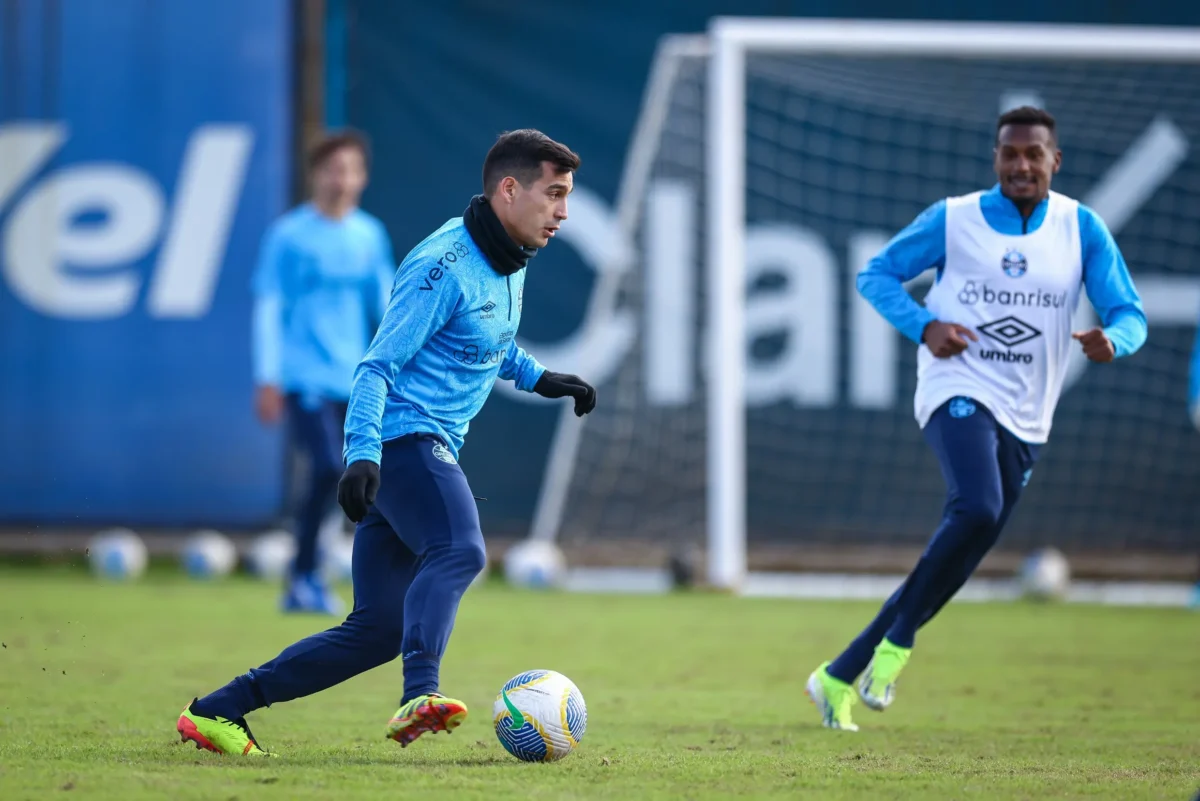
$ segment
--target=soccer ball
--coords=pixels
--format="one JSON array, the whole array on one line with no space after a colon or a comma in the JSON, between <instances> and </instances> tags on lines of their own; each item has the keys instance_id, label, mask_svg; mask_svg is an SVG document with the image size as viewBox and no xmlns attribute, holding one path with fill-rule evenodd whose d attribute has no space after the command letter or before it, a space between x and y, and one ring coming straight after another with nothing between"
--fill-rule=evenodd
<instances>
[{"instance_id":1,"label":"soccer ball","mask_svg":"<svg viewBox=\"0 0 1200 801\"><path fill-rule=\"evenodd\" d=\"M220 532L212 530L203 530L195 533L187 539L181 553L181 562L186 572L190 577L198 579L209 579L227 576L237 564L237 551L232 541Z\"/></svg>"},{"instance_id":2,"label":"soccer ball","mask_svg":"<svg viewBox=\"0 0 1200 801\"><path fill-rule=\"evenodd\" d=\"M295 551L295 544L293 536L288 531L276 530L265 533L256 538L246 553L246 564L252 574L262 579L274 581L280 579L286 574L294 559Z\"/></svg>"},{"instance_id":3,"label":"soccer ball","mask_svg":"<svg viewBox=\"0 0 1200 801\"><path fill-rule=\"evenodd\" d=\"M1048 547L1036 551L1028 556L1021 565L1018 577L1021 593L1026 598L1037 600L1047 600L1060 599L1065 596L1070 580L1070 568L1066 557L1057 549Z\"/></svg>"},{"instance_id":4,"label":"soccer ball","mask_svg":"<svg viewBox=\"0 0 1200 801\"><path fill-rule=\"evenodd\" d=\"M565 580L566 562L561 550L553 543L529 539L518 543L507 551L504 558L504 571L507 581L514 586L525 588L545 589L561 586Z\"/></svg>"},{"instance_id":5,"label":"soccer ball","mask_svg":"<svg viewBox=\"0 0 1200 801\"><path fill-rule=\"evenodd\" d=\"M494 704L494 724L497 737L508 752L522 761L557 761L572 752L584 737L587 723L587 710L582 694L573 682L562 674L548 670L532 670L518 675L504 685Z\"/></svg>"},{"instance_id":6,"label":"soccer ball","mask_svg":"<svg viewBox=\"0 0 1200 801\"><path fill-rule=\"evenodd\" d=\"M148 554L145 544L135 532L126 528L115 528L99 532L91 538L87 546L87 555L91 571L103 579L126 580L137 578L144 573L148 560Z\"/></svg>"}]
</instances>

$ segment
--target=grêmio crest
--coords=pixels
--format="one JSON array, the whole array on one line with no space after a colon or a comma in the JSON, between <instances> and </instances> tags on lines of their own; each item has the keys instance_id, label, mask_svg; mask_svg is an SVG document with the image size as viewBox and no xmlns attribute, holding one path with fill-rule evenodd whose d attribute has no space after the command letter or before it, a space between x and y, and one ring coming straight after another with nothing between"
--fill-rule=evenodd
<instances>
[{"instance_id":1,"label":"gr\u00eamio crest","mask_svg":"<svg viewBox=\"0 0 1200 801\"><path fill-rule=\"evenodd\" d=\"M1002 268L1005 274L1013 278L1018 278L1022 276L1027 272L1028 264L1026 257L1018 251L1010 249L1006 251L1002 259Z\"/></svg>"}]
</instances>

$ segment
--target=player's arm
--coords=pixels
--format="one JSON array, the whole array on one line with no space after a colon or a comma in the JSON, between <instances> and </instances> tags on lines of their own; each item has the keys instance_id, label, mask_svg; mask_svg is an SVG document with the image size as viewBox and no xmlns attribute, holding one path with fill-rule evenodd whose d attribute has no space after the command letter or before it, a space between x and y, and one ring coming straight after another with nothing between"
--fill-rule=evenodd
<instances>
[{"instance_id":1,"label":"player's arm","mask_svg":"<svg viewBox=\"0 0 1200 801\"><path fill-rule=\"evenodd\" d=\"M1197 331L1190 368L1189 387L1189 408L1194 425L1200 432L1200 324L1198 324Z\"/></svg>"},{"instance_id":2,"label":"player's arm","mask_svg":"<svg viewBox=\"0 0 1200 801\"><path fill-rule=\"evenodd\" d=\"M286 250L284 238L276 224L264 236L252 281L251 289L254 300L252 314L252 361L253 377L256 388L256 412L263 423L274 423L282 416L283 404L281 381L284 293L283 266Z\"/></svg>"},{"instance_id":3,"label":"player's arm","mask_svg":"<svg viewBox=\"0 0 1200 801\"><path fill-rule=\"evenodd\" d=\"M533 392L535 386L546 370L534 357L518 346L514 340L510 343L500 367L499 374L500 379L513 381L518 389L527 392Z\"/></svg>"},{"instance_id":4,"label":"player's arm","mask_svg":"<svg viewBox=\"0 0 1200 801\"><path fill-rule=\"evenodd\" d=\"M591 412L595 408L597 395L595 388L578 376L550 371L538 363L536 359L512 341L499 370L499 378L513 381L519 389L552 399L570 397L574 399L574 413L580 417Z\"/></svg>"},{"instance_id":5,"label":"player's arm","mask_svg":"<svg viewBox=\"0 0 1200 801\"><path fill-rule=\"evenodd\" d=\"M927 208L889 241L882 251L869 262L856 278L857 291L901 333L916 343L925 343L936 357L946 357L960 353L967 348L966 339L978 340L972 331L958 324L939 321L931 312L912 298L903 284L930 268L942 269L945 264L945 235L946 215L945 200L940 200Z\"/></svg>"},{"instance_id":6,"label":"player's arm","mask_svg":"<svg viewBox=\"0 0 1200 801\"><path fill-rule=\"evenodd\" d=\"M386 400L396 375L452 316L462 296L461 290L453 274L431 259L416 259L401 266L390 302L368 351L356 368L346 416L344 460L349 465L362 461L380 464L382 418Z\"/></svg>"},{"instance_id":7,"label":"player's arm","mask_svg":"<svg viewBox=\"0 0 1200 801\"><path fill-rule=\"evenodd\" d=\"M1089 208L1081 204L1079 208L1079 224L1083 262L1084 286L1088 297L1100 318L1102 327L1085 332L1077 332L1073 336L1080 341L1087 357L1094 361L1105 362L1135 353L1147 339L1147 324L1141 300L1134 285L1125 261L1111 233L1101 218Z\"/></svg>"}]
</instances>

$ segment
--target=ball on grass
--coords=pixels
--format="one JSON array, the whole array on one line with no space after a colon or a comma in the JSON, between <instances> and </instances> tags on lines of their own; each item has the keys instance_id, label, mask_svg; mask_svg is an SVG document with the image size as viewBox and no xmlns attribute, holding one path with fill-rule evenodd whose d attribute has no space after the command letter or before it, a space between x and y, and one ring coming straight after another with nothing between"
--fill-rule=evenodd
<instances>
[{"instance_id":1,"label":"ball on grass","mask_svg":"<svg viewBox=\"0 0 1200 801\"><path fill-rule=\"evenodd\" d=\"M148 550L141 538L129 528L114 528L97 532L88 542L86 553L91 570L98 577L109 580L131 580L140 577L145 571L148 561Z\"/></svg>"}]
</instances>

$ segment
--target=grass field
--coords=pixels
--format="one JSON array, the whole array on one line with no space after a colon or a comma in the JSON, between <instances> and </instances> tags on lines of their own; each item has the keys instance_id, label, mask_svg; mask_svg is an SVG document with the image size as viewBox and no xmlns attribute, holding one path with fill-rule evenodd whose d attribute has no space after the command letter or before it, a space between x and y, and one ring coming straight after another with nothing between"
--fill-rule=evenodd
<instances>
[{"instance_id":1,"label":"grass field","mask_svg":"<svg viewBox=\"0 0 1200 801\"><path fill-rule=\"evenodd\" d=\"M78 570L63 567L0 569L0 798L235 799L379 798L544 799L888 798L893 799L1190 799L1200 784L1200 615L1189 611L1060 606L954 604L921 636L895 705L883 716L856 706L860 734L824 731L801 689L812 667L839 647L873 612L873 604L750 600L716 596L614 597L527 594L488 584L467 593L443 669L443 687L472 706L473 716L454 736L426 737L404 751L382 737L401 687L399 664L385 666L319 695L259 711L250 718L257 737L283 757L266 762L222 758L178 743L174 722L184 704L323 625L317 618L284 617L274 612L275 588L241 579L203 586L159 572L129 586L99 585ZM576 680L589 704L588 734L576 754L551 765L517 763L502 750L490 727L490 706L504 679L536 666L557 669Z\"/></svg>"}]
</instances>

